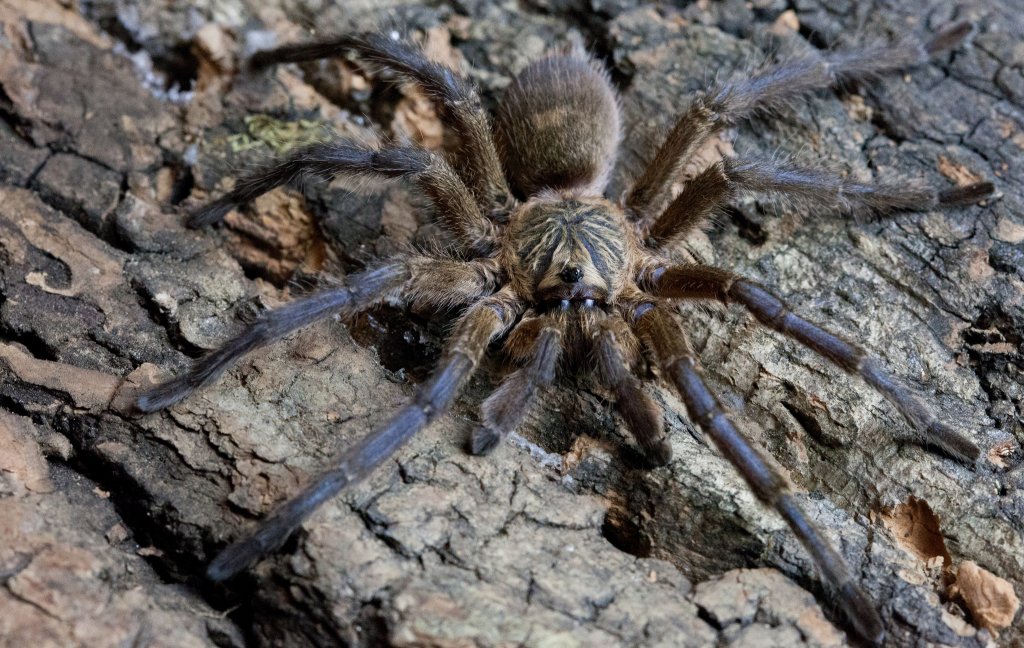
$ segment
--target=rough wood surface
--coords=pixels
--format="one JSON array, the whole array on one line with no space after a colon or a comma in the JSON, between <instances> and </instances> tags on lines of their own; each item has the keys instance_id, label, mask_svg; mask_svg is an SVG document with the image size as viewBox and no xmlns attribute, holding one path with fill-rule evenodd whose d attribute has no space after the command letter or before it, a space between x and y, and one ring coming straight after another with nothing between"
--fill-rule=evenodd
<instances>
[{"instance_id":1,"label":"rough wood surface","mask_svg":"<svg viewBox=\"0 0 1024 648\"><path fill-rule=\"evenodd\" d=\"M13 646L220 645L574 646L607 645L841 646L850 641L805 552L775 515L759 506L727 464L686 421L676 397L659 387L676 458L668 468L645 471L609 404L583 383L551 391L520 437L488 459L463 452L479 404L501 375L496 361L477 377L454 409L364 483L325 506L284 550L229 586L215 589L199 576L210 556L401 403L435 358L446 324L426 314L378 309L348 327L324 322L242 362L218 383L160 416L132 417L126 405L135 388L176 370L239 329L257 309L289 299L321 272L344 273L410 244L430 244L440 237L407 187L376 192L320 183L274 192L214 231L185 231L178 208L228 187L241 168L330 130L368 139L377 131L438 145L444 136L428 103L349 60L253 75L238 72L243 54L271 42L393 24L421 37L432 55L466 68L492 106L513 74L545 49L579 34L611 67L623 96L627 134L616 186L621 189L688 99L708 79L768 54L932 29L956 17L978 22L973 44L914 72L841 93L826 92L782 116L745 125L718 143L718 151L784 152L863 178L900 174L945 186L981 177L995 181L1000 196L983 206L857 222L832 214L800 214L759 200L743 200L692 246L693 253L772 285L795 309L862 343L986 449L974 470L902 443L909 431L893 409L867 387L733 311L686 310L709 377L742 430L770 451L881 608L891 646L1022 644L1024 623L1000 630L977 607L1009 587L1024 595L1024 357L1024 53L1024 21L1012 0L842 3L770 0L645 4L630 0L467 0L430 3L209 0L200 3L82 2L0 0L0 643ZM981 594L964 593L955 573L967 561Z\"/></svg>"}]
</instances>

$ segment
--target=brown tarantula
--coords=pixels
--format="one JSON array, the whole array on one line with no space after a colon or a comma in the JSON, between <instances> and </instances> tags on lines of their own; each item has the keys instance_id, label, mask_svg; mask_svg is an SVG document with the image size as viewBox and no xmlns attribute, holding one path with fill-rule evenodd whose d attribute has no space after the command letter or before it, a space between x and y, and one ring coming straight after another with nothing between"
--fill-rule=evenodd
<instances>
[{"instance_id":1,"label":"brown tarantula","mask_svg":"<svg viewBox=\"0 0 1024 648\"><path fill-rule=\"evenodd\" d=\"M522 420L540 388L552 382L560 368L593 371L616 398L617 408L648 460L660 466L671 459L660 409L640 385L647 362L678 390L692 422L710 437L763 503L775 507L815 560L857 633L873 642L884 636L881 618L843 560L797 504L782 477L738 431L704 381L674 304L679 300L738 302L764 325L798 341L881 392L915 428L919 441L969 465L980 452L970 439L936 419L929 407L864 351L789 311L780 300L752 281L713 266L669 261L666 248L691 234L740 189L794 197L811 206L852 210L924 209L972 203L994 192L989 182L940 191L905 182L863 183L777 161L729 159L708 166L671 195L685 162L712 136L759 111L778 109L815 90L924 63L932 54L960 43L972 29L961 22L940 31L927 42L908 40L887 46L841 51L781 62L697 95L631 188L619 200L604 197L620 140L619 104L605 69L576 45L527 65L507 90L492 124L474 88L452 69L426 59L416 46L376 33L260 52L251 61L257 67L313 60L351 51L415 84L435 101L446 126L459 138L459 148L440 155L416 146L369 147L345 139L315 144L238 181L236 189L190 214L191 227L215 223L235 206L306 175L365 177L412 180L428 198L438 219L463 249L462 260L426 254L410 254L348 277L347 286L319 292L263 314L247 330L195 364L189 372L146 391L137 400L138 409L151 413L176 403L212 380L240 356L333 313L350 316L382 302L464 308L435 372L403 409L340 457L336 464L266 519L253 533L226 548L209 566L210 579L227 579L279 546L323 502L373 470L418 431L445 412L492 342L504 338L503 347L518 366L482 404L481 425L470 438L472 453L490 453Z\"/></svg>"}]
</instances>

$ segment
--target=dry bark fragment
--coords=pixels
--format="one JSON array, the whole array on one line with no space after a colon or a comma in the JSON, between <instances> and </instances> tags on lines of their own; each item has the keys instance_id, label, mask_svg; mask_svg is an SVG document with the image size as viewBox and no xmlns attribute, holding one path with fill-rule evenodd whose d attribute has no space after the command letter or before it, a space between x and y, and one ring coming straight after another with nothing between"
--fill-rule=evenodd
<instances>
[{"instance_id":1,"label":"dry bark fragment","mask_svg":"<svg viewBox=\"0 0 1024 648\"><path fill-rule=\"evenodd\" d=\"M1020 608L1020 600L1014 591L1014 587L1010 582L995 575L971 561L965 561L958 568L954 592L962 597L976 624L992 631L998 636L998 632L1010 626Z\"/></svg>"}]
</instances>

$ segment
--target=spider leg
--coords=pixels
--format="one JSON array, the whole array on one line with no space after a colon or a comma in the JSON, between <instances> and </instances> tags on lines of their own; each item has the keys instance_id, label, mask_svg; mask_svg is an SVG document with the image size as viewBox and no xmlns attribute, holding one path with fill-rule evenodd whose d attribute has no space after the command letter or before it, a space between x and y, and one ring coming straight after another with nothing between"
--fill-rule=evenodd
<instances>
[{"instance_id":1,"label":"spider leg","mask_svg":"<svg viewBox=\"0 0 1024 648\"><path fill-rule=\"evenodd\" d=\"M793 498L783 478L736 429L726 415L717 399L704 383L695 357L688 344L685 332L666 309L647 303L637 308L635 328L655 357L664 374L681 395L691 420L712 439L718 449L734 466L761 502L775 508L811 555L824 575L824 579L834 587L847 617L860 636L877 644L885 637L882 622L872 602L854 579L844 560L825 538Z\"/></svg>"},{"instance_id":2,"label":"spider leg","mask_svg":"<svg viewBox=\"0 0 1024 648\"><path fill-rule=\"evenodd\" d=\"M618 317L604 319L600 324L594 340L595 353L601 382L615 394L616 407L649 462L656 466L665 465L670 461L672 452L664 430L663 414L660 408L648 394L643 391L639 381L631 370L632 359L637 356L637 349L633 348L636 338L626 322Z\"/></svg>"},{"instance_id":3,"label":"spider leg","mask_svg":"<svg viewBox=\"0 0 1024 648\"><path fill-rule=\"evenodd\" d=\"M524 320L512 331L505 345L511 356L527 358L525 366L508 375L501 384L481 405L481 426L474 430L470 443L470 451L476 455L490 454L520 424L535 400L538 390L552 383L563 349L562 325L553 318L544 316Z\"/></svg>"},{"instance_id":4,"label":"spider leg","mask_svg":"<svg viewBox=\"0 0 1024 648\"><path fill-rule=\"evenodd\" d=\"M851 374L859 375L893 404L918 434L918 443L926 447L935 446L949 456L967 464L973 464L981 453L979 447L965 435L943 423L895 376L885 370L861 348L792 313L782 301L751 281L715 267L694 264L650 267L641 271L640 286L652 295L676 299L716 299L723 302L735 301L741 304L762 324L796 340Z\"/></svg>"},{"instance_id":5,"label":"spider leg","mask_svg":"<svg viewBox=\"0 0 1024 648\"><path fill-rule=\"evenodd\" d=\"M417 389L412 401L394 414L392 418L342 454L333 467L319 475L299 493L263 521L254 532L228 546L208 565L207 576L212 580L219 581L229 578L280 546L302 522L324 502L338 493L342 488L363 478L395 452L416 433L447 411L462 386L472 374L490 342L509 328L522 311L522 305L507 290L482 299L469 308L459 321L447 345L445 354L430 378Z\"/></svg>"},{"instance_id":6,"label":"spider leg","mask_svg":"<svg viewBox=\"0 0 1024 648\"><path fill-rule=\"evenodd\" d=\"M657 247L686 236L702 224L716 208L720 207L738 191L748 191L777 194L809 208L832 209L848 212L902 210L922 210L971 204L992 195L995 186L989 182L977 182L965 186L940 191L919 183L904 181L894 182L864 183L846 179L828 171L806 168L776 160L730 159L712 165L687 182L681 192L654 221L647 235L650 245Z\"/></svg>"},{"instance_id":7,"label":"spider leg","mask_svg":"<svg viewBox=\"0 0 1024 648\"><path fill-rule=\"evenodd\" d=\"M458 302L466 303L495 290L496 282L492 270L486 263L439 260L426 257L412 257L404 261L393 263L351 276L347 286L323 291L296 300L280 308L265 312L243 332L197 362L186 372L168 381L152 387L137 397L136 409L148 414L169 407L217 379L224 370L245 354L275 341L296 330L336 313L349 316L383 301L398 298L413 303L428 303L436 305L454 305Z\"/></svg>"},{"instance_id":8,"label":"spider leg","mask_svg":"<svg viewBox=\"0 0 1024 648\"><path fill-rule=\"evenodd\" d=\"M644 218L638 221L642 233L641 237L651 248L660 248L673 241L680 240L693 232L703 225L716 209L720 208L732 197L733 189L723 163L717 163L708 167L686 182L679 194L670 202L663 212L654 219Z\"/></svg>"},{"instance_id":9,"label":"spider leg","mask_svg":"<svg viewBox=\"0 0 1024 648\"><path fill-rule=\"evenodd\" d=\"M465 245L480 252L490 251L494 244L496 226L481 213L465 184L444 159L424 149L415 147L390 147L378 150L351 141L337 140L303 147L283 161L276 162L238 180L233 190L221 197L196 209L188 217L188 225L193 228L218 222L232 209L280 186L306 176L328 177L342 175L357 178L409 179L415 181L433 202L439 221Z\"/></svg>"},{"instance_id":10,"label":"spider leg","mask_svg":"<svg viewBox=\"0 0 1024 648\"><path fill-rule=\"evenodd\" d=\"M943 206L954 206L970 204L989 196L995 190L992 182L977 182L961 187L939 191L927 186L905 181L886 183L864 183L842 178L830 172L806 168L782 162L767 160L730 160L725 163L725 172L730 182L738 189L760 192L781 194L812 207L849 211L869 209L882 210L925 210Z\"/></svg>"},{"instance_id":11,"label":"spider leg","mask_svg":"<svg viewBox=\"0 0 1024 648\"><path fill-rule=\"evenodd\" d=\"M959 22L940 30L927 42L911 39L891 44L830 52L820 56L799 58L768 66L755 74L720 84L695 98L685 113L680 117L664 142L625 197L624 204L639 218L647 218L661 206L685 163L707 139L717 132L749 117L759 111L777 110L814 91L847 82L870 79L886 73L925 63L936 53L956 46L971 32L971 24Z\"/></svg>"},{"instance_id":12,"label":"spider leg","mask_svg":"<svg viewBox=\"0 0 1024 648\"><path fill-rule=\"evenodd\" d=\"M427 96L432 97L452 130L462 138L461 151L449 157L472 192L478 206L486 211L506 203L509 197L509 191L491 132L490 121L473 86L454 70L442 64L428 60L422 50L407 42L379 34L341 36L320 42L292 45L256 53L251 60L252 67L261 68L280 63L297 63L337 56L345 52L354 52L366 60L392 70L402 78L419 86Z\"/></svg>"}]
</instances>

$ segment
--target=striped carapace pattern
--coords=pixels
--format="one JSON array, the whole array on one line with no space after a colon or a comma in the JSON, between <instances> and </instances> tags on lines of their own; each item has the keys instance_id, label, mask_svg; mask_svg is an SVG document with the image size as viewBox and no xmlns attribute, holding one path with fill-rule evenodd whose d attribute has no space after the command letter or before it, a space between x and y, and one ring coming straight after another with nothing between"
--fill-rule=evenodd
<instances>
[{"instance_id":1,"label":"striped carapace pattern","mask_svg":"<svg viewBox=\"0 0 1024 648\"><path fill-rule=\"evenodd\" d=\"M600 199L552 198L534 199L521 207L511 218L503 243L507 262L515 281L521 282L524 291L534 295L537 304L590 299L603 303L612 300L619 290L626 270L633 233L621 210L610 202Z\"/></svg>"}]
</instances>

